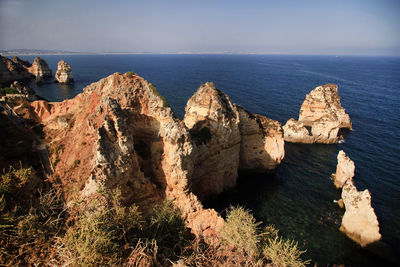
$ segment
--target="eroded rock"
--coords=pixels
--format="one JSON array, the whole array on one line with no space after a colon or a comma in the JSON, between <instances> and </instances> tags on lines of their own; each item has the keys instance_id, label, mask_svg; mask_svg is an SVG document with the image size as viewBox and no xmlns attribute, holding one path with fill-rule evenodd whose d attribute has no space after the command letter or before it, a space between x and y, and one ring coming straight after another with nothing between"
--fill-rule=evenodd
<instances>
[{"instance_id":1,"label":"eroded rock","mask_svg":"<svg viewBox=\"0 0 400 267\"><path fill-rule=\"evenodd\" d=\"M371 196L369 190L358 191L354 185L352 180L348 179L343 186L342 197L346 210L342 220L340 230L345 233L350 238L357 242L362 246L365 246L381 239L381 235L379 232L379 223L376 215L371 205Z\"/></svg>"},{"instance_id":2,"label":"eroded rock","mask_svg":"<svg viewBox=\"0 0 400 267\"><path fill-rule=\"evenodd\" d=\"M325 84L327 85L318 86L307 95L301 107L298 122L293 119L289 120L284 127L284 135L285 141L299 143L321 143L330 144L339 142L338 133L341 128L345 128L352 129L352 125L349 116L341 105L337 85L331 84ZM310 127L311 129L307 136L304 127Z\"/></svg>"},{"instance_id":3,"label":"eroded rock","mask_svg":"<svg viewBox=\"0 0 400 267\"><path fill-rule=\"evenodd\" d=\"M73 75L71 70L71 66L66 62L63 60L61 60L58 62L57 69L55 76L55 80L59 83L73 83L74 80Z\"/></svg>"},{"instance_id":4,"label":"eroded rock","mask_svg":"<svg viewBox=\"0 0 400 267\"><path fill-rule=\"evenodd\" d=\"M0 85L3 86L9 86L12 82L17 81L22 81L31 79L33 77L22 64L18 63L0 55Z\"/></svg>"},{"instance_id":5,"label":"eroded rock","mask_svg":"<svg viewBox=\"0 0 400 267\"><path fill-rule=\"evenodd\" d=\"M351 180L354 176L355 166L353 161L347 156L343 150L340 150L337 157L337 161L338 161L335 175L333 175L334 179L334 183L337 188L342 188L345 182L350 179Z\"/></svg>"},{"instance_id":6,"label":"eroded rock","mask_svg":"<svg viewBox=\"0 0 400 267\"><path fill-rule=\"evenodd\" d=\"M48 65L46 61L40 57L36 57L33 62L31 66L28 68L27 68L29 72L33 74L36 78L36 82L41 82L45 79L53 77L52 76L52 72Z\"/></svg>"}]
</instances>

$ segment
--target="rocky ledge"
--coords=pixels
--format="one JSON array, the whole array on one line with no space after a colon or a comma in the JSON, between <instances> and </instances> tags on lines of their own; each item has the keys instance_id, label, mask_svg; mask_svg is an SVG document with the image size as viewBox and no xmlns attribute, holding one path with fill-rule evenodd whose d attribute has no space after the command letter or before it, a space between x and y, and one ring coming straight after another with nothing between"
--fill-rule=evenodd
<instances>
[{"instance_id":1,"label":"rocky ledge","mask_svg":"<svg viewBox=\"0 0 400 267\"><path fill-rule=\"evenodd\" d=\"M219 193L225 188L236 184L237 168L262 168L271 169L283 159L283 138L280 124L262 116L252 114L231 103L228 97L209 83L202 86L188 102L184 122L177 119L165 100L151 83L132 73L122 74L116 73L84 88L84 92L72 99L57 103L49 103L45 101L31 102L31 111L25 111L26 115L44 125L43 131L50 146L54 168L53 179L60 182L68 199L74 198L77 194L84 199L90 199L102 185L110 189L120 188L125 206L137 204L143 212L150 210L153 205L167 199L171 200L181 211L188 226L196 236L204 238L209 244L219 240L219 234L224 222L222 218L212 209L204 209L198 198L197 194L202 198Z\"/></svg>"},{"instance_id":2,"label":"rocky ledge","mask_svg":"<svg viewBox=\"0 0 400 267\"><path fill-rule=\"evenodd\" d=\"M21 81L28 80L33 78L33 75L30 73L28 71L22 64L18 63L19 58L18 58L11 60L7 58L0 55L0 85L3 86L8 86L15 81Z\"/></svg>"},{"instance_id":3,"label":"rocky ledge","mask_svg":"<svg viewBox=\"0 0 400 267\"><path fill-rule=\"evenodd\" d=\"M55 76L55 81L59 83L73 83L74 80L73 75L71 70L71 66L66 62L63 60L61 60L58 62L57 69Z\"/></svg>"},{"instance_id":4,"label":"rocky ledge","mask_svg":"<svg viewBox=\"0 0 400 267\"><path fill-rule=\"evenodd\" d=\"M343 217L340 229L342 232L346 233L347 236L363 246L373 243L381 239L381 235L379 232L379 223L376 215L371 205L371 196L369 190L358 191L354 185L352 180L348 179L343 186L342 197L346 211Z\"/></svg>"},{"instance_id":5,"label":"rocky ledge","mask_svg":"<svg viewBox=\"0 0 400 267\"><path fill-rule=\"evenodd\" d=\"M328 144L337 143L339 140L338 135L339 129L343 128L352 129L352 125L349 116L341 105L337 85L331 84L326 84L315 88L307 95L301 107L298 121L292 118L287 122L283 128L285 141L296 143L323 143Z\"/></svg>"}]
</instances>

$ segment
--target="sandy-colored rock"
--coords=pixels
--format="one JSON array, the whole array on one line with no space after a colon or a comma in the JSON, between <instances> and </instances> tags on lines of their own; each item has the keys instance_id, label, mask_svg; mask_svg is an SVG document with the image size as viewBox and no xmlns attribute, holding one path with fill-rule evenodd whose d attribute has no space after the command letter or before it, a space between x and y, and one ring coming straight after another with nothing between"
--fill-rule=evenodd
<instances>
[{"instance_id":1,"label":"sandy-colored rock","mask_svg":"<svg viewBox=\"0 0 400 267\"><path fill-rule=\"evenodd\" d=\"M42 82L44 79L53 77L52 76L52 72L48 65L46 61L40 57L36 57L33 62L31 67L28 68L28 71L33 74L36 78L36 82Z\"/></svg>"},{"instance_id":2,"label":"sandy-colored rock","mask_svg":"<svg viewBox=\"0 0 400 267\"><path fill-rule=\"evenodd\" d=\"M292 118L290 118L283 127L284 135L284 140L288 142L297 143L302 143L311 144L315 142L315 139L303 124Z\"/></svg>"},{"instance_id":3,"label":"sandy-colored rock","mask_svg":"<svg viewBox=\"0 0 400 267\"><path fill-rule=\"evenodd\" d=\"M340 150L337 157L338 164L337 162L336 174L332 177L334 177L334 183L337 188L342 188L346 181L350 179L350 180L354 177L355 165L353 161L347 156L343 150Z\"/></svg>"},{"instance_id":4,"label":"sandy-colored rock","mask_svg":"<svg viewBox=\"0 0 400 267\"><path fill-rule=\"evenodd\" d=\"M71 66L66 62L63 60L61 60L58 62L57 69L55 76L55 80L59 83L72 83L74 80L73 75L71 70Z\"/></svg>"},{"instance_id":5,"label":"sandy-colored rock","mask_svg":"<svg viewBox=\"0 0 400 267\"><path fill-rule=\"evenodd\" d=\"M193 169L192 154L194 150L188 130L182 122L177 119L161 97L154 86L136 75L116 73L86 87L83 92L72 99L56 103L48 103L44 101L33 102L32 107L41 123L45 125L43 130L51 144L50 151L57 149L57 161L54 165L54 179L59 176L67 198L73 197L74 192L78 192L84 198L96 193L100 185L110 189L121 188L122 202L128 206L136 203L144 213L151 209L154 204L170 199L180 209L187 224L195 235L203 238L210 243L217 242L224 220L213 210L205 210L194 194L190 192L190 185Z\"/></svg>"},{"instance_id":6,"label":"sandy-colored rock","mask_svg":"<svg viewBox=\"0 0 400 267\"><path fill-rule=\"evenodd\" d=\"M9 59L0 55L0 86L8 86L15 81L22 81L31 79L33 77L31 73L30 74L24 66Z\"/></svg>"},{"instance_id":7,"label":"sandy-colored rock","mask_svg":"<svg viewBox=\"0 0 400 267\"><path fill-rule=\"evenodd\" d=\"M349 115L345 111L340 102L340 98L337 85L331 84L326 84L315 88L307 95L300 109L298 122L291 118L287 123L287 127L284 126L284 135L285 141L299 143L321 143L330 144L339 142L338 133L341 128L347 128L351 130L352 126ZM308 136L303 128L304 126L312 128Z\"/></svg>"},{"instance_id":8,"label":"sandy-colored rock","mask_svg":"<svg viewBox=\"0 0 400 267\"><path fill-rule=\"evenodd\" d=\"M371 196L369 190L358 191L354 185L352 180L348 179L343 186L342 195L346 211L343 217L340 229L343 232L349 237L361 245L361 246L365 246L381 239L381 235L379 232L379 223L373 208L371 206Z\"/></svg>"},{"instance_id":9,"label":"sandy-colored rock","mask_svg":"<svg viewBox=\"0 0 400 267\"><path fill-rule=\"evenodd\" d=\"M184 120L185 125L190 129L191 136L194 142L195 151L194 156L194 169L192 183L193 192L202 199L219 194L225 189L236 185L237 169L259 169L270 170L280 163L284 156L284 144L282 131L280 123L257 114L253 114L232 103L227 95L215 88L214 83L204 83L189 100L186 106L186 112Z\"/></svg>"}]
</instances>

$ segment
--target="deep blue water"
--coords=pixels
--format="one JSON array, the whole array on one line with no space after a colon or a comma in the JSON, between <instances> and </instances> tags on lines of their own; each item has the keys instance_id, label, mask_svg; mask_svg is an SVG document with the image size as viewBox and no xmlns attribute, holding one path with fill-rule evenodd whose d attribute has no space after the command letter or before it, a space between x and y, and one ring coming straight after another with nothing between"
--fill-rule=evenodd
<instances>
[{"instance_id":1,"label":"deep blue water","mask_svg":"<svg viewBox=\"0 0 400 267\"><path fill-rule=\"evenodd\" d=\"M372 203L379 221L384 243L389 245L391 252L399 255L400 239L400 58L390 57L280 56L270 55L70 55L43 56L55 73L57 61L63 59L70 63L76 81L73 86L63 86L52 83L42 85L36 88L38 94L53 102L74 97L87 85L115 72L133 71L156 85L179 117L183 117L186 102L202 83L212 80L218 88L228 94L232 101L251 111L278 120L283 124L291 117L297 118L300 107L307 93L317 86L328 83L338 84L342 102L352 120L354 130L346 134L344 143L336 145L303 145L285 144L286 154L284 161L273 174L265 175L242 174L236 187L207 204L222 212L229 205L241 204L252 210L256 217L265 223L277 225L283 236L297 240L301 247L308 250L305 256L322 266L343 263L349 266L384 265L383 260L375 255L379 250L373 248L369 250L361 248L338 230L344 212L332 200L340 198L341 192L334 187L329 175L335 171L337 153L342 148L356 164L355 184L359 190L368 188L372 195ZM32 61L34 56L20 57Z\"/></svg>"}]
</instances>

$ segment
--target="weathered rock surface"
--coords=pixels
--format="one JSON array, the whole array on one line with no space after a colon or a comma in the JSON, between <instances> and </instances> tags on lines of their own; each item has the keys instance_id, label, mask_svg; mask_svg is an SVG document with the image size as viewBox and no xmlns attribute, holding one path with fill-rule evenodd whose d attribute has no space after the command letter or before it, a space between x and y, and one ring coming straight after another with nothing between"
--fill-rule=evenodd
<instances>
[{"instance_id":1,"label":"weathered rock surface","mask_svg":"<svg viewBox=\"0 0 400 267\"><path fill-rule=\"evenodd\" d=\"M57 69L55 76L55 80L59 83L72 83L74 80L73 75L71 70L71 66L66 62L63 60L61 60L58 62Z\"/></svg>"},{"instance_id":2,"label":"weathered rock surface","mask_svg":"<svg viewBox=\"0 0 400 267\"><path fill-rule=\"evenodd\" d=\"M194 194L190 192L190 185L193 169L192 154L194 150L188 130L182 122L175 118L171 109L166 105L154 86L136 75L116 73L86 87L82 93L72 99L57 103L48 103L44 101L38 101L31 103L35 115L45 126L43 130L48 140L53 140L50 149L53 153L55 175L53 179L60 179L66 192L80 191L83 198L95 193L101 184L111 189L119 187L122 193L124 205L138 204L144 212L164 199L170 199L182 212L184 218L194 234L202 237L209 243L219 239L219 232L223 225L223 219L213 210L205 210Z\"/></svg>"},{"instance_id":3,"label":"weathered rock surface","mask_svg":"<svg viewBox=\"0 0 400 267\"><path fill-rule=\"evenodd\" d=\"M33 77L31 73L30 74L24 66L9 59L0 55L0 85L3 86L9 86L12 82L17 81L22 81L31 79Z\"/></svg>"},{"instance_id":4,"label":"weathered rock surface","mask_svg":"<svg viewBox=\"0 0 400 267\"><path fill-rule=\"evenodd\" d=\"M371 196L369 190L358 191L354 185L352 180L348 179L343 186L342 195L346 211L343 217L340 229L343 232L349 237L361 245L361 246L365 246L381 239L381 235L379 232L379 223L373 208L371 206Z\"/></svg>"},{"instance_id":5,"label":"weathered rock surface","mask_svg":"<svg viewBox=\"0 0 400 267\"><path fill-rule=\"evenodd\" d=\"M30 62L26 60L23 60L16 56L15 55L12 59L13 62L17 64L19 64L24 67L27 68L31 67L32 66Z\"/></svg>"},{"instance_id":6,"label":"weathered rock surface","mask_svg":"<svg viewBox=\"0 0 400 267\"><path fill-rule=\"evenodd\" d=\"M232 103L227 95L215 88L214 84L208 82L200 87L196 93L190 98L186 106L186 113L183 121L189 129L194 142L195 152L193 157L194 167L192 182L192 191L202 199L219 194L225 189L236 185L237 173L238 169L273 169L282 159L284 155L284 145L280 123L259 115L252 114Z\"/></svg>"},{"instance_id":7,"label":"weathered rock surface","mask_svg":"<svg viewBox=\"0 0 400 267\"><path fill-rule=\"evenodd\" d=\"M33 64L28 69L28 71L34 75L36 77L36 81L38 82L42 82L44 79L53 77L52 76L52 72L47 63L45 60L39 57L36 57L34 60Z\"/></svg>"},{"instance_id":8,"label":"weathered rock surface","mask_svg":"<svg viewBox=\"0 0 400 267\"><path fill-rule=\"evenodd\" d=\"M355 166L353 161L347 156L343 150L340 150L337 157L338 162L337 164L336 173L337 174L333 175L334 179L334 183L337 188L342 188L346 181L350 179L351 180L354 176Z\"/></svg>"},{"instance_id":9,"label":"weathered rock surface","mask_svg":"<svg viewBox=\"0 0 400 267\"><path fill-rule=\"evenodd\" d=\"M341 128L345 128L352 129L352 125L349 116L341 105L337 85L331 84L325 84L327 85L318 86L307 95L301 107L298 123L295 119L290 119L287 123L287 127L284 127L284 135L285 141L299 143L321 143L330 144L338 142L338 133ZM311 128L310 132L307 136L303 127L307 126Z\"/></svg>"}]
</instances>

